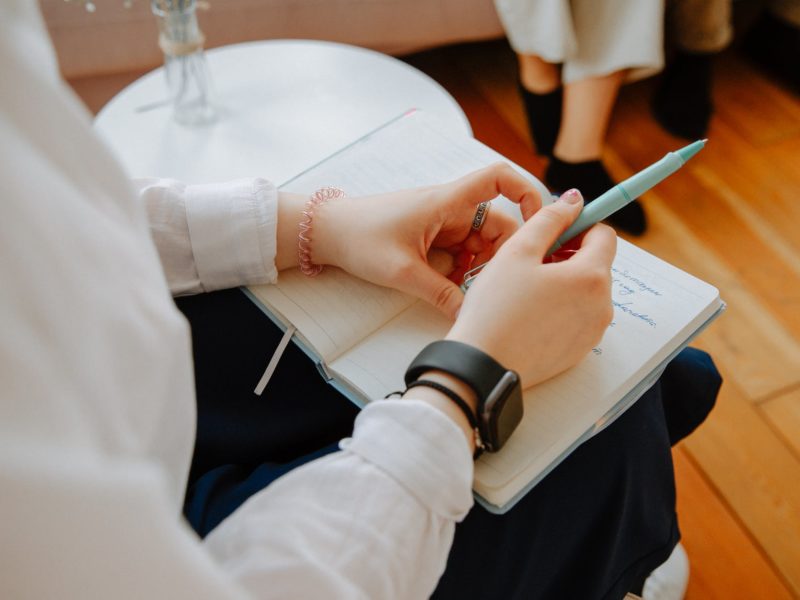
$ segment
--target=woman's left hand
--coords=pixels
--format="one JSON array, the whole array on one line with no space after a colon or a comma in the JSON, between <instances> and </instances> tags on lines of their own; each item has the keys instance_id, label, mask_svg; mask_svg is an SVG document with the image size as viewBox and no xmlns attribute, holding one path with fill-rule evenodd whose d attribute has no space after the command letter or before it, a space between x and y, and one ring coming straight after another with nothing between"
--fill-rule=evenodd
<instances>
[{"instance_id":1,"label":"woman's left hand","mask_svg":"<svg viewBox=\"0 0 800 600\"><path fill-rule=\"evenodd\" d=\"M498 210L489 211L479 232L471 228L478 204L501 195L521 205L522 214L526 219L541 207L541 199L535 187L506 163L498 163L446 184L366 197L333 200L317 207L314 212L311 250L313 263L337 266L361 278L377 284L398 289L427 301L452 318L457 314L463 299L459 286L466 270L489 260L518 227L517 222L510 216Z\"/></svg>"}]
</instances>

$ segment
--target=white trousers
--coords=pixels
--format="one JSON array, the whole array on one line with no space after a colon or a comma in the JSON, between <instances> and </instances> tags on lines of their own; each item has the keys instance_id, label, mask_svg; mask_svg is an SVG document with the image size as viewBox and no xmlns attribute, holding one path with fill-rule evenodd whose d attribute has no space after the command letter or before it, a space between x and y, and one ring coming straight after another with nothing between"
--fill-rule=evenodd
<instances>
[{"instance_id":1,"label":"white trousers","mask_svg":"<svg viewBox=\"0 0 800 600\"><path fill-rule=\"evenodd\" d=\"M636 79L655 73L663 67L664 0L495 0L495 5L511 45L518 54L533 54L550 63L562 64L562 81L566 83L609 74L624 69L631 69L628 79Z\"/></svg>"}]
</instances>

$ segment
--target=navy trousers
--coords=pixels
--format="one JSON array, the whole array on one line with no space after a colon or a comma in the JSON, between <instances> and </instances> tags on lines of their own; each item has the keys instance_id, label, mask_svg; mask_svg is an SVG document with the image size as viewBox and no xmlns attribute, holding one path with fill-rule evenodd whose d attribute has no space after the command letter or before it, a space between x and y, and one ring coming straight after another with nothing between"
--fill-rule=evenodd
<instances>
[{"instance_id":1,"label":"navy trousers","mask_svg":"<svg viewBox=\"0 0 800 600\"><path fill-rule=\"evenodd\" d=\"M668 367L657 384L613 424L581 446L505 515L494 515L476 505L458 527L446 569L433 598L530 599L566 598L587 599L620 599L629 591L638 591L647 575L666 560L679 538L670 447L694 430L713 408L721 379L708 354L687 348ZM183 512L191 525L203 537L250 496L293 468L335 450L338 439L350 435L357 409L322 380L313 364L293 345L289 346L262 397L252 392L282 334L239 289L177 299L192 328L198 410L197 440Z\"/></svg>"}]
</instances>

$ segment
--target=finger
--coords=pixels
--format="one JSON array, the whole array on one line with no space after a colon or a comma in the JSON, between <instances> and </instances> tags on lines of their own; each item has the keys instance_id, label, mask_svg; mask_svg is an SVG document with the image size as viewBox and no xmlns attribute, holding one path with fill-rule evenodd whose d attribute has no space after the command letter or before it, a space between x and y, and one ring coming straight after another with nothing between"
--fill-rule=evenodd
<instances>
[{"instance_id":1,"label":"finger","mask_svg":"<svg viewBox=\"0 0 800 600\"><path fill-rule=\"evenodd\" d=\"M483 239L481 235L478 232L472 231L459 247L473 255L475 255L483 251L489 243Z\"/></svg>"},{"instance_id":2,"label":"finger","mask_svg":"<svg viewBox=\"0 0 800 600\"><path fill-rule=\"evenodd\" d=\"M464 274L471 266L474 255L467 252L459 247L449 249L432 248L427 255L427 263L438 273L444 276L458 285L462 284Z\"/></svg>"},{"instance_id":3,"label":"finger","mask_svg":"<svg viewBox=\"0 0 800 600\"><path fill-rule=\"evenodd\" d=\"M519 229L518 222L512 216L498 211L494 216L491 212L487 216L483 226L479 231L471 231L461 245L464 249L474 255L485 254L487 251L489 257L493 256L497 249Z\"/></svg>"},{"instance_id":4,"label":"finger","mask_svg":"<svg viewBox=\"0 0 800 600\"><path fill-rule=\"evenodd\" d=\"M562 262L571 258L581 246L585 232L583 232L565 242L547 258L546 257L545 262L557 262Z\"/></svg>"},{"instance_id":5,"label":"finger","mask_svg":"<svg viewBox=\"0 0 800 600\"><path fill-rule=\"evenodd\" d=\"M465 204L474 206L483 201L489 200L501 195L514 202L521 205L523 216L535 213L542 206L541 197L535 186L528 180L511 167L508 163L499 162L462 177L457 184L457 193L459 197Z\"/></svg>"},{"instance_id":6,"label":"finger","mask_svg":"<svg viewBox=\"0 0 800 600\"><path fill-rule=\"evenodd\" d=\"M446 276L449 280L460 286L464 282L464 277L467 271L472 268L474 260L474 255L464 250L457 251L455 258L455 268Z\"/></svg>"},{"instance_id":7,"label":"finger","mask_svg":"<svg viewBox=\"0 0 800 600\"><path fill-rule=\"evenodd\" d=\"M492 210L490 209L482 227L478 232L481 238L489 244L498 247L519 229L519 222L511 216L499 210Z\"/></svg>"},{"instance_id":8,"label":"finger","mask_svg":"<svg viewBox=\"0 0 800 600\"><path fill-rule=\"evenodd\" d=\"M407 287L402 290L422 299L435 307L450 318L454 319L463 301L463 295L458 285L427 265L422 265L416 270L415 276L407 281Z\"/></svg>"},{"instance_id":9,"label":"finger","mask_svg":"<svg viewBox=\"0 0 800 600\"><path fill-rule=\"evenodd\" d=\"M602 224L598 224L589 229L583 236L580 246L574 253L570 260L580 262L591 262L598 266L609 269L616 255L617 237L615 232L612 228Z\"/></svg>"},{"instance_id":10,"label":"finger","mask_svg":"<svg viewBox=\"0 0 800 600\"><path fill-rule=\"evenodd\" d=\"M456 267L456 258L450 253L442 249L432 248L427 255L427 263L437 272L446 276L453 272Z\"/></svg>"},{"instance_id":11,"label":"finger","mask_svg":"<svg viewBox=\"0 0 800 600\"><path fill-rule=\"evenodd\" d=\"M475 267L482 265L489 262L494 256L496 254L497 248L493 246L488 246L486 249L476 254L473 263Z\"/></svg>"},{"instance_id":12,"label":"finger","mask_svg":"<svg viewBox=\"0 0 800 600\"><path fill-rule=\"evenodd\" d=\"M543 260L544 263L551 262L555 263L564 261L570 259L575 253L577 249L571 248L564 248L562 247Z\"/></svg>"},{"instance_id":13,"label":"finger","mask_svg":"<svg viewBox=\"0 0 800 600\"><path fill-rule=\"evenodd\" d=\"M469 230L465 237L446 247L450 249L463 249L474 255L484 252L488 248L498 249L519 227L518 221L509 215L499 212L493 216L490 210L482 227L479 231ZM441 240L434 240L434 247L440 247L440 242L453 242L445 238Z\"/></svg>"},{"instance_id":14,"label":"finger","mask_svg":"<svg viewBox=\"0 0 800 600\"><path fill-rule=\"evenodd\" d=\"M527 221L513 237L514 244L535 255L538 259L542 260L561 234L573 223L580 213L583 206L583 198L578 190L574 189L565 193L555 202L540 209Z\"/></svg>"}]
</instances>

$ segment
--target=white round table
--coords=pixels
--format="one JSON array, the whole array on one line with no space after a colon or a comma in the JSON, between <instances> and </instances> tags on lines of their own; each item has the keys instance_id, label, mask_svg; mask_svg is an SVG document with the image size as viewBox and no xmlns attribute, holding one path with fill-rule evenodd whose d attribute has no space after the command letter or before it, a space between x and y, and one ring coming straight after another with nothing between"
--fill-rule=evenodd
<instances>
[{"instance_id":1,"label":"white round table","mask_svg":"<svg viewBox=\"0 0 800 600\"><path fill-rule=\"evenodd\" d=\"M435 115L455 131L472 133L468 121L455 100L433 79L402 61L373 51L336 43L294 40L277 40L231 45L206 52L220 117L211 125L187 127L173 121L171 104L159 102L168 96L162 68L149 73L125 88L99 112L94 128L104 137L132 176L168 177L194 183L218 181L241 177L264 176L280 184L408 109L418 108Z\"/></svg>"}]
</instances>

